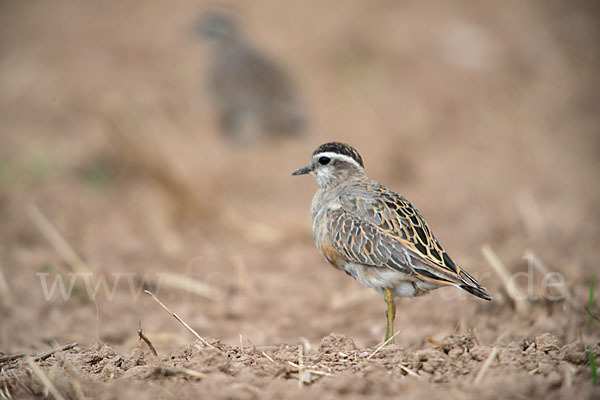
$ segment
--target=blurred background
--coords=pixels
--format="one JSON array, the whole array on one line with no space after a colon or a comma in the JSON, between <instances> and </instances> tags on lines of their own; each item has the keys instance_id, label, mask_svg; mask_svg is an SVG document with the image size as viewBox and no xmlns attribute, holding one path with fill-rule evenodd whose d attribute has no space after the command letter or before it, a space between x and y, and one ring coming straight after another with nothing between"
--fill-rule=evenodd
<instances>
[{"instance_id":1,"label":"blurred background","mask_svg":"<svg viewBox=\"0 0 600 400\"><path fill-rule=\"evenodd\" d=\"M191 341L191 336L139 289L151 289L200 334L237 345L240 333L257 345L318 341L331 332L347 333L361 346L374 345L383 337L385 305L379 295L330 267L317 252L311 237L310 202L317 186L313 179L289 176L294 169L306 165L315 146L328 141L343 141L355 146L364 158L368 175L403 194L417 206L451 256L489 288L496 301L489 304L447 287L425 297L398 301L397 343L417 347L428 338L475 329L482 342L511 341L548 331L572 342L581 335L597 338L584 309L600 254L600 87L600 7L598 1L471 1L435 2L407 1L283 2L268 0L229 3L222 9L235 19L246 44L271 62L289 84L305 124L297 135L268 134L241 141L227 134L219 120L219 100L210 88L216 55L196 27L200 17L219 3L198 1L156 2L130 0L121 2L37 1L0 3L0 348L4 353L35 349L48 340L90 342L99 339L116 345L136 346L139 322L158 347L178 347ZM509 297L504 280L494 271L480 249L487 244L511 273L526 272L516 282L531 298L524 313ZM109 290L99 289L95 302L90 301L82 274L65 300L57 289L47 300L42 285L62 276L68 289L72 272L93 273L92 283L105 276ZM544 270L562 275L565 284L551 293L561 301L544 300ZM535 254L538 266L528 270L527 254Z\"/></svg>"}]
</instances>

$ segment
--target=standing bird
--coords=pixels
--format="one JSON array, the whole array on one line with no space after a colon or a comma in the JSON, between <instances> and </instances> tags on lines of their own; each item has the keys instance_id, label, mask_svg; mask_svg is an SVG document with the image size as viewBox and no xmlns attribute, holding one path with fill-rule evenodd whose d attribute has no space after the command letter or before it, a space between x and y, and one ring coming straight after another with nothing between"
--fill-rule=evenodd
<instances>
[{"instance_id":1,"label":"standing bird","mask_svg":"<svg viewBox=\"0 0 600 400\"><path fill-rule=\"evenodd\" d=\"M387 305L387 326L385 340L393 343L393 324L395 316L395 297L410 297L423 295L434 289L449 285L457 287L485 300L492 299L485 288L467 272L455 264L439 243L418 210L405 198L366 176L362 158L355 149L344 143L332 142L321 145L313 153L310 165L294 171L292 175L310 174L316 178L319 188L312 201L311 211L314 237L317 248L327 261L335 267L344 271L362 284L383 294Z\"/></svg>"},{"instance_id":2,"label":"standing bird","mask_svg":"<svg viewBox=\"0 0 600 400\"><path fill-rule=\"evenodd\" d=\"M230 139L246 142L253 141L268 136L294 136L303 132L306 124L305 111L287 74L274 62L247 43L232 16L220 11L209 11L203 16L198 24L198 31L209 42L210 52L210 61L208 69L208 77L209 95L215 108L220 128Z\"/></svg>"}]
</instances>

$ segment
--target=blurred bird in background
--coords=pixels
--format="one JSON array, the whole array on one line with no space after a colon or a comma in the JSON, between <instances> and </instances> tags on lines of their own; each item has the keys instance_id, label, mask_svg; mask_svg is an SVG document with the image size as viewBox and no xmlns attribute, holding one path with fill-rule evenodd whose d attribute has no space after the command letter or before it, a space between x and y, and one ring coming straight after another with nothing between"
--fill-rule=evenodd
<instances>
[{"instance_id":1,"label":"blurred bird in background","mask_svg":"<svg viewBox=\"0 0 600 400\"><path fill-rule=\"evenodd\" d=\"M209 62L207 75L209 98L214 107L219 127L226 136L235 141L247 143L267 138L296 136L302 134L306 127L305 110L289 77L283 69L248 43L233 16L223 11L212 10L205 13L198 22L197 29L200 34L209 44Z\"/></svg>"}]
</instances>

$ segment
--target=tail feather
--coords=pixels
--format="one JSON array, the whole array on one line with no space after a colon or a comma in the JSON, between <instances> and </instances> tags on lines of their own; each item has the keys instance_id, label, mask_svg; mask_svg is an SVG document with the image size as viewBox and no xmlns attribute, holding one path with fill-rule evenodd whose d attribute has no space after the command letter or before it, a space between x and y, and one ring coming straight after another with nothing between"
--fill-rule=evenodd
<instances>
[{"instance_id":1,"label":"tail feather","mask_svg":"<svg viewBox=\"0 0 600 400\"><path fill-rule=\"evenodd\" d=\"M487 292L485 288L481 286L477 287L464 285L459 285L458 287L480 298L490 301L492 300L492 298Z\"/></svg>"},{"instance_id":2,"label":"tail feather","mask_svg":"<svg viewBox=\"0 0 600 400\"><path fill-rule=\"evenodd\" d=\"M492 297L488 293L486 288L481 285L478 281L465 271L461 270L459 273L462 282L456 286L474 295L485 300L491 301Z\"/></svg>"}]
</instances>

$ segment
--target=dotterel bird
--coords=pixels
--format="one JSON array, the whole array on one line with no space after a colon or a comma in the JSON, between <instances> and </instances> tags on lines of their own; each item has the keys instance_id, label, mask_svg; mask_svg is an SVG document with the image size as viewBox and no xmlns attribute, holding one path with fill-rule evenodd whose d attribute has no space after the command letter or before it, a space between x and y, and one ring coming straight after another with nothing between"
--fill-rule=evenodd
<instances>
[{"instance_id":1,"label":"dotterel bird","mask_svg":"<svg viewBox=\"0 0 600 400\"><path fill-rule=\"evenodd\" d=\"M313 152L310 164L295 171L292 175L310 174L316 178L319 188L313 199L311 210L314 237L317 248L329 263L345 272L364 285L384 294L387 305L387 325L385 341L393 337L393 324L395 316L395 297L410 297L423 295L434 289L449 285L457 287L485 300L492 300L486 288L453 261L440 244L418 210L405 198L366 176L362 158L355 149L344 143L332 142L321 145Z\"/></svg>"},{"instance_id":2,"label":"dotterel bird","mask_svg":"<svg viewBox=\"0 0 600 400\"><path fill-rule=\"evenodd\" d=\"M286 71L271 59L249 44L233 16L223 11L211 10L203 15L197 26L198 32L209 42L209 63L207 76L210 99L215 109L220 129L228 138L243 142L249 142L270 137L294 136L303 133L307 124L304 106L299 97L296 88Z\"/></svg>"}]
</instances>

